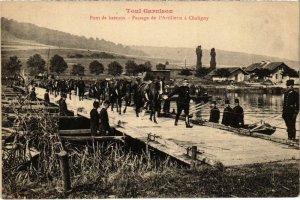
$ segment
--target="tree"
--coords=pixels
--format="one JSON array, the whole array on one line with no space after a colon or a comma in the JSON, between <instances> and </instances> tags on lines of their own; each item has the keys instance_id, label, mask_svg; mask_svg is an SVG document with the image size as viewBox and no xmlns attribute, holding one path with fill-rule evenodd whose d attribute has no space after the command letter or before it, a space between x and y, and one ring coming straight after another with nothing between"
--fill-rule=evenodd
<instances>
[{"instance_id":1,"label":"tree","mask_svg":"<svg viewBox=\"0 0 300 200\"><path fill-rule=\"evenodd\" d=\"M152 65L150 61L146 61L144 65L144 71L143 69L144 72L149 71L151 71L152 67Z\"/></svg>"},{"instance_id":2,"label":"tree","mask_svg":"<svg viewBox=\"0 0 300 200\"><path fill-rule=\"evenodd\" d=\"M80 64L74 64L71 72L72 75L76 75L83 76L84 74L84 70L85 70L84 66L83 66Z\"/></svg>"},{"instance_id":3,"label":"tree","mask_svg":"<svg viewBox=\"0 0 300 200\"><path fill-rule=\"evenodd\" d=\"M167 60L165 63L166 66L170 64L169 63Z\"/></svg>"},{"instance_id":4,"label":"tree","mask_svg":"<svg viewBox=\"0 0 300 200\"><path fill-rule=\"evenodd\" d=\"M260 68L262 69L259 69L255 71L255 75L260 79L264 79L264 78L269 76L271 72L269 71L271 70L264 68Z\"/></svg>"},{"instance_id":5,"label":"tree","mask_svg":"<svg viewBox=\"0 0 300 200\"><path fill-rule=\"evenodd\" d=\"M151 71L152 66L150 62L151 61L147 61L147 62L144 63L146 64L142 64L138 65L138 66L137 70L134 71L136 75L138 73L143 73L149 71Z\"/></svg>"},{"instance_id":6,"label":"tree","mask_svg":"<svg viewBox=\"0 0 300 200\"><path fill-rule=\"evenodd\" d=\"M208 68L203 67L201 68L197 68L196 71L195 76L199 77L203 77L210 73L210 69Z\"/></svg>"},{"instance_id":7,"label":"tree","mask_svg":"<svg viewBox=\"0 0 300 200\"><path fill-rule=\"evenodd\" d=\"M44 73L45 71L45 65L46 63L44 59L42 59L42 57L38 54L36 54L32 56L27 60L27 65L30 69L30 74L35 76L39 74L40 73Z\"/></svg>"},{"instance_id":8,"label":"tree","mask_svg":"<svg viewBox=\"0 0 300 200\"><path fill-rule=\"evenodd\" d=\"M165 70L166 69L166 65L160 63L156 65L156 69L159 70Z\"/></svg>"},{"instance_id":9,"label":"tree","mask_svg":"<svg viewBox=\"0 0 300 200\"><path fill-rule=\"evenodd\" d=\"M138 73L139 73L138 65L133 61L132 60L128 60L125 65L126 72L127 74L131 74L136 75Z\"/></svg>"},{"instance_id":10,"label":"tree","mask_svg":"<svg viewBox=\"0 0 300 200\"><path fill-rule=\"evenodd\" d=\"M182 72L181 70L180 75L184 75L187 76L192 75L192 73L190 69L186 68L187 69L182 69Z\"/></svg>"},{"instance_id":11,"label":"tree","mask_svg":"<svg viewBox=\"0 0 300 200\"><path fill-rule=\"evenodd\" d=\"M98 74L103 73L104 69L104 68L103 64L95 60L91 62L89 66L90 73L93 74L100 75Z\"/></svg>"},{"instance_id":12,"label":"tree","mask_svg":"<svg viewBox=\"0 0 300 200\"><path fill-rule=\"evenodd\" d=\"M64 61L63 57L60 56L56 54L56 55L53 56L50 61L50 71L53 72L57 72L55 73L59 74L65 71L68 67L67 63Z\"/></svg>"},{"instance_id":13,"label":"tree","mask_svg":"<svg viewBox=\"0 0 300 200\"><path fill-rule=\"evenodd\" d=\"M20 60L19 60L17 56L14 56L10 57L8 62L5 65L5 70L9 75L13 75L18 72L20 72L20 69L22 65Z\"/></svg>"},{"instance_id":14,"label":"tree","mask_svg":"<svg viewBox=\"0 0 300 200\"><path fill-rule=\"evenodd\" d=\"M114 76L122 74L123 70L123 68L118 62L114 61L112 62L108 65L108 74L110 74Z\"/></svg>"}]
</instances>

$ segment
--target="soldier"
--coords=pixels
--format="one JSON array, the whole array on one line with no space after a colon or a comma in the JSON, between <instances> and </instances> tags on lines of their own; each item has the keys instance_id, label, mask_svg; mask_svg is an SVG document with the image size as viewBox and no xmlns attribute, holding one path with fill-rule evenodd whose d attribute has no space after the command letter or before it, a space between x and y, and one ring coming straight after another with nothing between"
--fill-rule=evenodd
<instances>
[{"instance_id":1,"label":"soldier","mask_svg":"<svg viewBox=\"0 0 300 200\"><path fill-rule=\"evenodd\" d=\"M68 116L68 112L67 105L65 99L66 101L66 96L65 94L61 94L61 99L59 101L59 108L60 116Z\"/></svg>"},{"instance_id":2,"label":"soldier","mask_svg":"<svg viewBox=\"0 0 300 200\"><path fill-rule=\"evenodd\" d=\"M63 94L67 95L67 89L68 91L67 84L67 83L65 79L63 79L60 83L60 88L61 94Z\"/></svg>"},{"instance_id":3,"label":"soldier","mask_svg":"<svg viewBox=\"0 0 300 200\"><path fill-rule=\"evenodd\" d=\"M108 135L110 132L111 134L111 129L109 124L109 120L107 110L109 108L110 104L110 102L106 100L103 102L103 106L101 110L99 115L100 123L99 129L101 134Z\"/></svg>"},{"instance_id":4,"label":"soldier","mask_svg":"<svg viewBox=\"0 0 300 200\"><path fill-rule=\"evenodd\" d=\"M163 111L165 114L169 114L170 112L170 99L165 99L164 102L163 107ZM164 95L168 95L169 93L169 85L166 85L164 89Z\"/></svg>"},{"instance_id":5,"label":"soldier","mask_svg":"<svg viewBox=\"0 0 300 200\"><path fill-rule=\"evenodd\" d=\"M99 101L97 100L96 99L93 103L93 108L90 113L90 122L91 134L92 136L97 135L97 130L99 130L99 114L97 110L99 107Z\"/></svg>"},{"instance_id":6,"label":"soldier","mask_svg":"<svg viewBox=\"0 0 300 200\"><path fill-rule=\"evenodd\" d=\"M77 84L79 96L79 101L82 101L84 97L85 88L85 84L83 80L82 81L82 77L80 77L80 79Z\"/></svg>"},{"instance_id":7,"label":"soldier","mask_svg":"<svg viewBox=\"0 0 300 200\"><path fill-rule=\"evenodd\" d=\"M225 107L223 113L222 124L226 125L227 126L232 126L232 116L233 110L230 106L230 101L226 99L225 102Z\"/></svg>"},{"instance_id":8,"label":"soldier","mask_svg":"<svg viewBox=\"0 0 300 200\"><path fill-rule=\"evenodd\" d=\"M187 80L183 80L183 85L175 89L172 93L168 95L168 98L172 97L173 95L178 94L177 102L177 112L175 120L175 126L177 126L180 114L181 114L182 110L184 110L185 116L186 129L187 128L192 128L189 121L189 104L191 100L190 94L190 90L188 86L188 84L189 84Z\"/></svg>"},{"instance_id":9,"label":"soldier","mask_svg":"<svg viewBox=\"0 0 300 200\"><path fill-rule=\"evenodd\" d=\"M50 89L46 89L46 91L44 95L44 104L45 106L49 106L50 104L49 90Z\"/></svg>"},{"instance_id":10,"label":"soldier","mask_svg":"<svg viewBox=\"0 0 300 200\"><path fill-rule=\"evenodd\" d=\"M296 129L295 125L297 116L299 111L299 94L298 92L294 90L293 86L294 84L294 80L287 80L286 85L287 85L287 89L285 93L284 93L283 112L282 116L284 120L287 127L288 139L291 140L295 140L296 134Z\"/></svg>"},{"instance_id":11,"label":"soldier","mask_svg":"<svg viewBox=\"0 0 300 200\"><path fill-rule=\"evenodd\" d=\"M29 97L30 97L30 101L37 101L37 99L35 91L35 87L32 87Z\"/></svg>"},{"instance_id":12,"label":"soldier","mask_svg":"<svg viewBox=\"0 0 300 200\"><path fill-rule=\"evenodd\" d=\"M117 82L113 79L112 79L109 84L109 101L111 105L111 111L113 111L115 103L116 103L117 99L116 84Z\"/></svg>"},{"instance_id":13,"label":"soldier","mask_svg":"<svg viewBox=\"0 0 300 200\"><path fill-rule=\"evenodd\" d=\"M243 109L239 104L239 99L235 99L235 107L233 109L232 122L233 122L232 126L236 128L240 128L244 127L244 114Z\"/></svg>"},{"instance_id":14,"label":"soldier","mask_svg":"<svg viewBox=\"0 0 300 200\"><path fill-rule=\"evenodd\" d=\"M212 101L211 108L212 106L210 113L210 115L209 122L218 123L219 123L220 113L219 109L216 107L216 101Z\"/></svg>"}]
</instances>

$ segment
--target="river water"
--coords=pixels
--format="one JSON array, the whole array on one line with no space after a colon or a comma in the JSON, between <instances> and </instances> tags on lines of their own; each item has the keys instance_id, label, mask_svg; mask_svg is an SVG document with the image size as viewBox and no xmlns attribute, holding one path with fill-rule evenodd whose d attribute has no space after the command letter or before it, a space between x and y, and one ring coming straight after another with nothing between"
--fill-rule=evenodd
<instances>
[{"instance_id":1,"label":"river water","mask_svg":"<svg viewBox=\"0 0 300 200\"><path fill-rule=\"evenodd\" d=\"M244 118L245 124L250 124L258 122L262 120L271 125L276 127L276 132L271 137L287 138L286 127L284 122L281 116L282 113L283 95L265 94L259 94L237 93L227 93L226 96L222 93L210 93L217 102L217 106L221 112L220 121L221 123L224 107L224 99L229 99L232 107L234 107L234 99L237 98L239 99L240 103L244 110ZM209 120L210 106L209 103L202 107L200 111L194 111L195 103L196 105L200 102L193 102L190 106L190 112L194 112L193 118L200 119ZM296 127L297 131L297 138L299 138L299 115L298 115ZM176 103L172 101L171 106L171 112L174 108L176 112Z\"/></svg>"}]
</instances>

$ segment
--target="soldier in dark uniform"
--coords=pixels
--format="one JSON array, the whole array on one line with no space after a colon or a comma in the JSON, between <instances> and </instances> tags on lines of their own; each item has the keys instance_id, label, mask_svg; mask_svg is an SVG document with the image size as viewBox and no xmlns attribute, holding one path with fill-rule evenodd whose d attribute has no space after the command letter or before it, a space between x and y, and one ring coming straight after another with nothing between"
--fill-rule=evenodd
<instances>
[{"instance_id":1,"label":"soldier in dark uniform","mask_svg":"<svg viewBox=\"0 0 300 200\"><path fill-rule=\"evenodd\" d=\"M139 117L139 112L140 108L144 107L143 106L143 102L139 100L141 99L140 95L142 94L139 93L139 89L138 89L141 83L141 79L138 77L133 84L132 88L133 94L133 99L134 103L136 110L135 108L136 113L136 117Z\"/></svg>"},{"instance_id":2,"label":"soldier in dark uniform","mask_svg":"<svg viewBox=\"0 0 300 200\"><path fill-rule=\"evenodd\" d=\"M232 126L232 116L233 110L230 106L230 104L229 100L225 100L225 107L223 113L222 124L226 125L227 126Z\"/></svg>"},{"instance_id":3,"label":"soldier in dark uniform","mask_svg":"<svg viewBox=\"0 0 300 200\"><path fill-rule=\"evenodd\" d=\"M85 88L85 84L83 80L82 81L82 77L80 77L80 79L77 84L79 96L79 101L82 101L84 97Z\"/></svg>"},{"instance_id":4,"label":"soldier in dark uniform","mask_svg":"<svg viewBox=\"0 0 300 200\"><path fill-rule=\"evenodd\" d=\"M37 101L37 99L35 91L35 87L34 86L31 90L29 97L30 97L30 101Z\"/></svg>"},{"instance_id":5,"label":"soldier in dark uniform","mask_svg":"<svg viewBox=\"0 0 300 200\"><path fill-rule=\"evenodd\" d=\"M59 101L59 108L60 116L68 116L68 112L67 105L65 99L66 101L66 96L65 94L61 94L61 99Z\"/></svg>"},{"instance_id":6,"label":"soldier in dark uniform","mask_svg":"<svg viewBox=\"0 0 300 200\"><path fill-rule=\"evenodd\" d=\"M210 111L210 115L209 122L219 123L220 116L220 112L218 108L216 106L216 101L212 101L211 107L212 107Z\"/></svg>"},{"instance_id":7,"label":"soldier in dark uniform","mask_svg":"<svg viewBox=\"0 0 300 200\"><path fill-rule=\"evenodd\" d=\"M115 101L117 101L117 97L116 86L117 82L113 79L112 79L109 84L109 101L111 105L111 111L113 111L114 107L114 106L117 102Z\"/></svg>"},{"instance_id":8,"label":"soldier in dark uniform","mask_svg":"<svg viewBox=\"0 0 300 200\"><path fill-rule=\"evenodd\" d=\"M239 104L239 99L235 99L235 107L233 109L232 122L233 122L232 126L236 128L240 128L244 127L244 114L243 109Z\"/></svg>"},{"instance_id":9,"label":"soldier in dark uniform","mask_svg":"<svg viewBox=\"0 0 300 200\"><path fill-rule=\"evenodd\" d=\"M97 110L99 107L99 101L97 100L96 99L93 103L93 108L90 113L90 122L91 134L92 136L97 135L97 131L99 130L99 114Z\"/></svg>"},{"instance_id":10,"label":"soldier in dark uniform","mask_svg":"<svg viewBox=\"0 0 300 200\"><path fill-rule=\"evenodd\" d=\"M295 125L297 116L299 111L299 94L298 92L294 90L293 86L294 84L294 80L287 80L286 86L287 84L287 89L284 94L283 111L283 112L282 116L284 120L287 127L288 137L289 140L295 140L296 134L296 129Z\"/></svg>"},{"instance_id":11,"label":"soldier in dark uniform","mask_svg":"<svg viewBox=\"0 0 300 200\"><path fill-rule=\"evenodd\" d=\"M65 79L63 79L60 83L60 88L61 94L63 94L67 95L68 88L67 87L67 83Z\"/></svg>"},{"instance_id":12,"label":"soldier in dark uniform","mask_svg":"<svg viewBox=\"0 0 300 200\"><path fill-rule=\"evenodd\" d=\"M99 129L101 134L107 135L111 133L111 129L109 124L109 120L107 110L109 108L110 104L110 102L106 100L103 103L103 105L99 115L100 123Z\"/></svg>"},{"instance_id":13,"label":"soldier in dark uniform","mask_svg":"<svg viewBox=\"0 0 300 200\"><path fill-rule=\"evenodd\" d=\"M165 114L169 114L170 112L170 99L165 99L164 102L163 107L163 111ZM169 93L169 85L166 85L164 91L164 95L168 95Z\"/></svg>"},{"instance_id":14,"label":"soldier in dark uniform","mask_svg":"<svg viewBox=\"0 0 300 200\"><path fill-rule=\"evenodd\" d=\"M45 106L49 106L50 104L49 90L50 89L46 89L46 91L44 95L44 104Z\"/></svg>"},{"instance_id":15,"label":"soldier in dark uniform","mask_svg":"<svg viewBox=\"0 0 300 200\"><path fill-rule=\"evenodd\" d=\"M184 110L185 116L186 129L187 128L192 128L189 121L189 104L191 99L190 94L190 90L188 86L188 81L186 80L184 80L183 85L175 89L172 93L168 95L168 98L172 97L173 95L178 94L177 103L177 112L175 120L175 126L177 126L180 114L181 114L182 110Z\"/></svg>"}]
</instances>

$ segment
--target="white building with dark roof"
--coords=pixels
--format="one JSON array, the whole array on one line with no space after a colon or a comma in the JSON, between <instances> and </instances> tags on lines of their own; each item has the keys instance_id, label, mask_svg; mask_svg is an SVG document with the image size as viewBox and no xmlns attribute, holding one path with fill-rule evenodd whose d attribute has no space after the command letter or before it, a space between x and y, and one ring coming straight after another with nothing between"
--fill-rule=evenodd
<instances>
[{"instance_id":1,"label":"white building with dark roof","mask_svg":"<svg viewBox=\"0 0 300 200\"><path fill-rule=\"evenodd\" d=\"M245 68L244 70L249 73L252 77L255 77L255 75L258 70L265 69L269 70L270 73L269 76L263 78L266 80L269 80L273 82L274 83L280 83L291 77L295 76L295 74L291 73L291 68L287 66L284 62L273 62L263 61L259 63L254 63Z\"/></svg>"},{"instance_id":2,"label":"white building with dark roof","mask_svg":"<svg viewBox=\"0 0 300 200\"><path fill-rule=\"evenodd\" d=\"M212 71L206 76L214 81L227 81L242 82L248 79L247 78L248 73L241 68L239 67L233 67L229 68L219 68ZM228 71L228 76L223 76L218 73L218 70L224 70Z\"/></svg>"}]
</instances>

